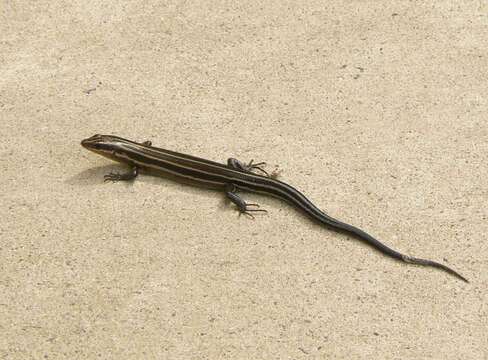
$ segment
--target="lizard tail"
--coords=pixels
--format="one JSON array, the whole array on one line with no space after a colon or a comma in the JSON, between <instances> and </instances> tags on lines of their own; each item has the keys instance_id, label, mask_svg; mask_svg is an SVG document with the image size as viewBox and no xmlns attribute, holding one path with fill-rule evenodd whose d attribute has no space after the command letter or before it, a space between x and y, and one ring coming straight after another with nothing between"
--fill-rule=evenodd
<instances>
[{"instance_id":1,"label":"lizard tail","mask_svg":"<svg viewBox=\"0 0 488 360\"><path fill-rule=\"evenodd\" d=\"M425 266L428 266L440 269L462 280L467 283L469 283L469 281L464 277L454 270L443 264L430 260L423 259L403 255L402 260L408 263Z\"/></svg>"}]
</instances>

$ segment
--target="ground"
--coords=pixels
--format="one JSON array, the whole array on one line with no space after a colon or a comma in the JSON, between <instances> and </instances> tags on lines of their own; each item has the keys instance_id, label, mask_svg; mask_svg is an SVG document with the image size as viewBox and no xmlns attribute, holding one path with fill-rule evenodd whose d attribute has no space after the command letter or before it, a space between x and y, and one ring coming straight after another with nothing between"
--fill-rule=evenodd
<instances>
[{"instance_id":1,"label":"ground","mask_svg":"<svg viewBox=\"0 0 488 360\"><path fill-rule=\"evenodd\" d=\"M377 2L351 1L185 1L28 1L3 1L0 11L0 168L2 174L0 220L0 359L374 359L488 359L488 123L488 5L480 1ZM251 220L237 214L221 193L142 175L133 184L103 183L103 175L120 167L82 148L79 141L96 133L114 134L140 141L151 140L154 145L223 162L229 157L267 162L269 171L279 165L280 179L294 185L328 214L362 228L401 252L446 263L471 280L468 285L438 270L400 263L347 236L318 226L285 203L259 195L243 195L270 212Z\"/></svg>"}]
</instances>

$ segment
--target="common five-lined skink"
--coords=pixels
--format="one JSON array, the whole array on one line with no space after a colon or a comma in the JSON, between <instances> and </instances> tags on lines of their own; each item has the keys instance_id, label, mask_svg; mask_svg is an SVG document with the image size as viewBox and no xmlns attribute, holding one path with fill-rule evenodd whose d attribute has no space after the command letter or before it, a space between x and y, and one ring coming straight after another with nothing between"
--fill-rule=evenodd
<instances>
[{"instance_id":1,"label":"common five-lined skink","mask_svg":"<svg viewBox=\"0 0 488 360\"><path fill-rule=\"evenodd\" d=\"M105 176L105 181L129 181L136 178L140 169L174 175L200 184L223 190L227 196L237 207L240 212L252 217L251 212L265 211L256 204L248 204L236 194L240 190L262 193L277 197L290 203L307 214L312 219L326 226L352 235L364 241L388 256L408 263L434 267L445 271L468 283L468 280L457 272L443 264L434 261L407 256L400 253L385 245L370 235L358 228L335 219L323 212L295 188L270 176L260 167L264 163L252 164L246 164L234 159L228 159L227 165L151 146L151 141L139 143L110 135L101 135L97 134L80 142L83 147L113 160L130 166L130 171L125 173L111 173ZM255 173L256 170L261 171L263 175Z\"/></svg>"}]
</instances>

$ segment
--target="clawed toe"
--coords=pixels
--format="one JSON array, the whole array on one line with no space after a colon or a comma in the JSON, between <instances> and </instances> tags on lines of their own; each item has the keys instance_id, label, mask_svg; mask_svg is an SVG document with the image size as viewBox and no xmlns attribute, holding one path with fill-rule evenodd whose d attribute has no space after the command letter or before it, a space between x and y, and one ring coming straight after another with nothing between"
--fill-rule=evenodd
<instances>
[{"instance_id":1,"label":"clawed toe","mask_svg":"<svg viewBox=\"0 0 488 360\"><path fill-rule=\"evenodd\" d=\"M247 205L246 203L246 207L254 206L259 208L260 207L259 204L252 203L248 203Z\"/></svg>"},{"instance_id":2,"label":"clawed toe","mask_svg":"<svg viewBox=\"0 0 488 360\"><path fill-rule=\"evenodd\" d=\"M108 174L104 175L104 182L112 181L115 182L119 180L120 180L121 175L119 173L111 172Z\"/></svg>"},{"instance_id":3,"label":"clawed toe","mask_svg":"<svg viewBox=\"0 0 488 360\"><path fill-rule=\"evenodd\" d=\"M245 208L239 209L239 215L243 214L254 220L255 219L254 215L251 214L251 212L258 212L267 213L268 211L264 209L251 209L248 207L259 207L259 205L257 204L246 204Z\"/></svg>"}]
</instances>

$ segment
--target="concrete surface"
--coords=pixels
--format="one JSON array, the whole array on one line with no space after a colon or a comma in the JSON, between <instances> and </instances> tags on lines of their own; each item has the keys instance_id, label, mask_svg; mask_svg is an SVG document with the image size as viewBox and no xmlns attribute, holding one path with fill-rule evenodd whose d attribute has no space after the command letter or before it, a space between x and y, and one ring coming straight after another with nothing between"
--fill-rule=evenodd
<instances>
[{"instance_id":1,"label":"concrete surface","mask_svg":"<svg viewBox=\"0 0 488 360\"><path fill-rule=\"evenodd\" d=\"M481 1L308 1L196 1L58 2L58 1L2 1L0 7L0 168L2 172L0 218L0 359L488 359L488 208L488 4ZM103 184L103 175L118 166L81 148L80 140L96 133L110 133L223 162L228 156L264 161L283 170L281 178L297 187L328 213L365 229L400 251L448 263L472 281L467 285L439 271L399 263L346 236L323 229L278 200L250 194L245 198L259 203L270 212L254 221L238 216L221 194L146 176L131 184Z\"/></svg>"}]
</instances>

